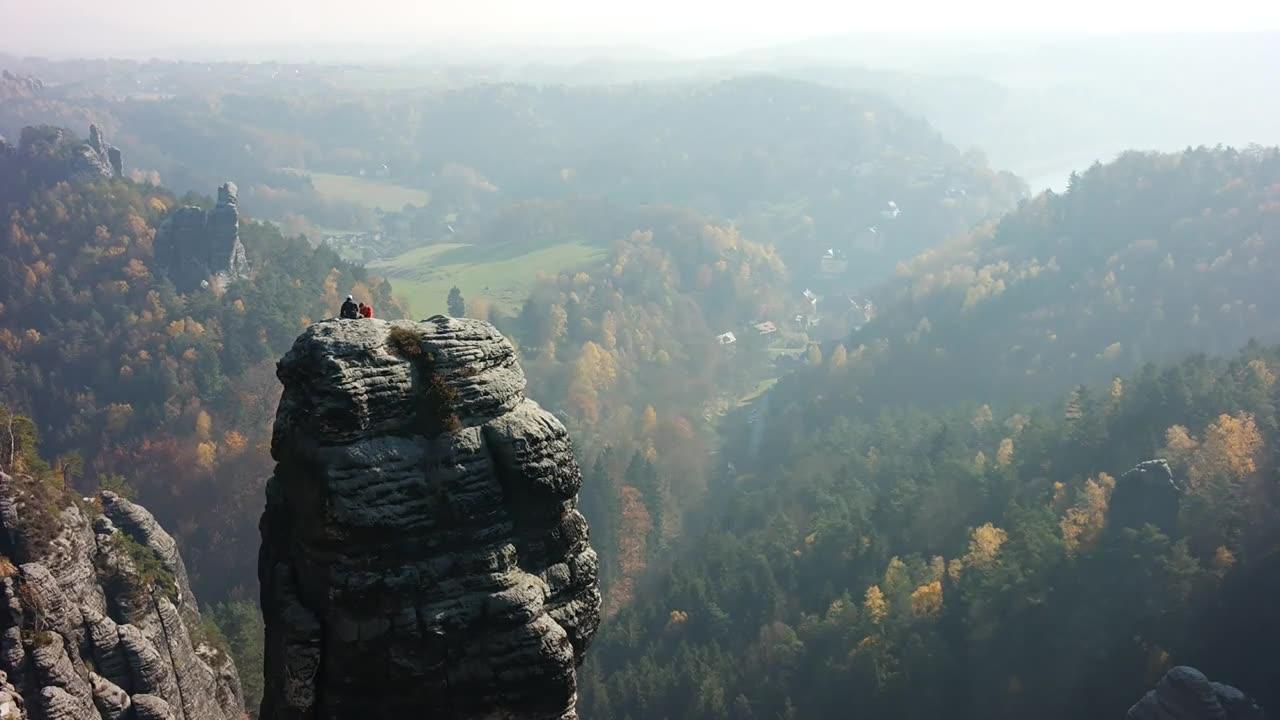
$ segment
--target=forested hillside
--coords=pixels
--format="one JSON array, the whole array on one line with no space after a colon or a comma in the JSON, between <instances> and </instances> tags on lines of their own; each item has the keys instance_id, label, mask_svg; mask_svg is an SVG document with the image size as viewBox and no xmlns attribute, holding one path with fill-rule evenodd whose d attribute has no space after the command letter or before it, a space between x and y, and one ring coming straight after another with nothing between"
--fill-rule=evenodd
<instances>
[{"instance_id":1,"label":"forested hillside","mask_svg":"<svg viewBox=\"0 0 1280 720\"><path fill-rule=\"evenodd\" d=\"M182 542L199 593L212 601L238 586L243 595L252 587L256 518L268 465L266 446L278 391L273 362L312 318L333 317L344 294L354 292L386 314L396 314L388 285L299 238L284 238L274 225L251 221L240 223L240 235L254 269L252 278L178 294L155 256L156 228L183 202L212 203L204 197L181 198L150 184L85 175L53 179L39 172L6 173L0 212L7 220L0 226L0 395L5 403L31 417L66 483L119 485L122 476ZM42 146L47 159L78 151L79 141L64 133L57 144ZM21 166L30 153L18 153L13 161Z\"/></svg>"},{"instance_id":2,"label":"forested hillside","mask_svg":"<svg viewBox=\"0 0 1280 720\"><path fill-rule=\"evenodd\" d=\"M946 412L893 411L870 420L848 415L812 431L786 456L763 456L719 487L706 524L602 634L585 677L585 718L786 718L841 716L853 711L875 717L1117 717L1171 664L1190 663L1227 677L1268 706L1279 701L1270 644L1280 620L1265 598L1277 590L1276 468L1272 450L1280 439L1276 381L1280 352L1251 346L1231 361L1196 358L1162 368L1149 365L1136 374L1025 412L974 404ZM1168 458L1172 479L1160 463L1124 474L1150 458Z\"/></svg>"},{"instance_id":3,"label":"forested hillside","mask_svg":"<svg viewBox=\"0 0 1280 720\"><path fill-rule=\"evenodd\" d=\"M1276 442L1276 355L1252 346L1232 363L1198 356L1160 370L1146 360L1174 361L1190 353L1229 353L1252 338L1280 339L1274 292L1280 158L1274 150L1201 150L1173 156L1131 154L1077 176L1067 194L1044 194L970 237L915 258L879 296L876 318L844 341L809 350L807 366L784 379L726 426L705 509L685 520L694 530L673 546L674 560L642 579L637 600L606 627L588 691L587 717L819 717L835 714L855 698L876 716L1116 716L1172 662L1220 668L1256 694L1277 678L1249 666L1266 642L1236 637L1221 612L1253 602L1245 587L1276 571L1275 473L1268 450ZM1178 492L1168 518L1149 515L1160 501L1125 488L1122 474L1151 458L1168 458ZM1260 623L1275 616L1250 608Z\"/></svg>"},{"instance_id":4,"label":"forested hillside","mask_svg":"<svg viewBox=\"0 0 1280 720\"><path fill-rule=\"evenodd\" d=\"M1244 150L1200 148L1175 155L1131 153L1075 176L1066 194L1044 193L965 239L922 254L899 267L899 276L877 298L877 318L827 353L846 355L845 380L833 383L814 374L805 393L825 395L834 414L844 405L859 404L872 411L887 404L928 404L1053 396L1076 382L1096 382L1151 361L1168 361L1190 352L1229 353L1251 338L1280 340L1280 299L1272 286L1280 268L1280 150L1257 148Z\"/></svg>"},{"instance_id":5,"label":"forested hillside","mask_svg":"<svg viewBox=\"0 0 1280 720\"><path fill-rule=\"evenodd\" d=\"M788 291L786 267L771 248L746 239L733 227L684 210L654 208L630 212L615 210L611 216L616 235L603 262L541 281L516 316L504 316L472 303L466 314L491 319L520 345L532 396L558 412L573 434L588 474L582 498L601 560L610 609L625 601L631 594L631 579L680 531L682 511L702 498L714 439L714 411L776 373L772 358L789 343L800 353L806 341L803 333L791 332L762 336L751 326L762 319L787 317L799 308L799 300ZM734 344L723 345L717 335L736 332Z\"/></svg>"}]
</instances>

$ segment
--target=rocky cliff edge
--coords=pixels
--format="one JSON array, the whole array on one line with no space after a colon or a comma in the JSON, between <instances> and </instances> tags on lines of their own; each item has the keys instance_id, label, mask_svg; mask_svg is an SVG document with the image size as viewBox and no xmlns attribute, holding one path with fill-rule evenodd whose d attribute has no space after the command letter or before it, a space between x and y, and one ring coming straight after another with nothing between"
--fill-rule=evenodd
<instances>
[{"instance_id":1,"label":"rocky cliff edge","mask_svg":"<svg viewBox=\"0 0 1280 720\"><path fill-rule=\"evenodd\" d=\"M20 720L239 720L244 717L244 704L235 665L215 638L208 636L175 543L144 508L108 491L61 507L50 498L66 499L66 493L50 492L46 480L0 473L0 634L0 719Z\"/></svg>"}]
</instances>

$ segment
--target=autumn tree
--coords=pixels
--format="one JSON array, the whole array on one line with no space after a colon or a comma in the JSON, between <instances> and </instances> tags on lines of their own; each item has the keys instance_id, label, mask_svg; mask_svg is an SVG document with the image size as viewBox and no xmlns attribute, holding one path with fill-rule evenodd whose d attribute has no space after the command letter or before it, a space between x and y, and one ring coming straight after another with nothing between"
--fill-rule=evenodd
<instances>
[{"instance_id":1,"label":"autumn tree","mask_svg":"<svg viewBox=\"0 0 1280 720\"><path fill-rule=\"evenodd\" d=\"M874 624L880 624L888 616L888 604L883 593L878 585L872 585L865 590L863 608L867 618Z\"/></svg>"},{"instance_id":2,"label":"autumn tree","mask_svg":"<svg viewBox=\"0 0 1280 720\"><path fill-rule=\"evenodd\" d=\"M1008 539L1008 533L990 523L986 523L972 530L967 552L963 559L963 566L982 568L990 567L996 560L1001 548Z\"/></svg>"},{"instance_id":3,"label":"autumn tree","mask_svg":"<svg viewBox=\"0 0 1280 720\"><path fill-rule=\"evenodd\" d=\"M1081 489L1075 505L1068 509L1060 524L1064 545L1068 555L1075 555L1078 551L1090 549L1097 540L1105 525L1108 506L1111 494L1115 487L1115 479L1105 473L1100 473L1096 479L1089 478Z\"/></svg>"},{"instance_id":4,"label":"autumn tree","mask_svg":"<svg viewBox=\"0 0 1280 720\"><path fill-rule=\"evenodd\" d=\"M937 616L941 612L943 601L943 593L941 580L934 580L917 587L911 594L911 606L913 616L920 618Z\"/></svg>"}]
</instances>

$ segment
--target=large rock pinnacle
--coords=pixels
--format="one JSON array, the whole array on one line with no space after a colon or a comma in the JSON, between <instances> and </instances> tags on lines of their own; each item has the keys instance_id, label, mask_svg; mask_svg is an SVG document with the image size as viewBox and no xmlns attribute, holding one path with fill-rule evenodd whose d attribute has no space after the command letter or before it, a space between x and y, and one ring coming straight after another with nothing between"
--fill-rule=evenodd
<instances>
[{"instance_id":1,"label":"large rock pinnacle","mask_svg":"<svg viewBox=\"0 0 1280 720\"><path fill-rule=\"evenodd\" d=\"M330 320L309 327L278 365L283 388L272 442L276 469L268 484L259 566L266 631L266 689L261 716L275 720L356 718L575 719L576 670L600 620L597 560L575 498L582 480L565 430L558 420L523 395L525 381L509 342L485 322L435 317L426 321Z\"/></svg>"},{"instance_id":2,"label":"large rock pinnacle","mask_svg":"<svg viewBox=\"0 0 1280 720\"><path fill-rule=\"evenodd\" d=\"M187 206L174 210L158 230L155 242L156 259L180 292L188 292L208 285L210 280L223 289L230 282L249 277L251 272L244 245L239 236L238 190L232 181L218 187L216 204L210 212L196 206Z\"/></svg>"}]
</instances>

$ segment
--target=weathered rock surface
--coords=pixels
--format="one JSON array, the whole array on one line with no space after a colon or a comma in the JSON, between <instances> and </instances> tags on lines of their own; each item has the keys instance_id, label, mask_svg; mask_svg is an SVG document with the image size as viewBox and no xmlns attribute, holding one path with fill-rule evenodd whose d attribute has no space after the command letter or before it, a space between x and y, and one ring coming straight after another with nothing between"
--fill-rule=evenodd
<instances>
[{"instance_id":1,"label":"weathered rock surface","mask_svg":"<svg viewBox=\"0 0 1280 720\"><path fill-rule=\"evenodd\" d=\"M159 228L155 243L156 258L178 290L185 293L210 281L224 287L231 281L248 277L250 270L244 246L238 235L238 195L235 183L227 182L218 188L218 196L216 206L208 212L197 206L185 206L174 211Z\"/></svg>"},{"instance_id":2,"label":"weathered rock surface","mask_svg":"<svg viewBox=\"0 0 1280 720\"><path fill-rule=\"evenodd\" d=\"M1255 703L1236 688L1210 681L1198 670L1185 666L1179 666L1171 669L1165 674L1154 689L1150 691L1127 712L1127 720L1264 720L1265 714Z\"/></svg>"},{"instance_id":3,"label":"weathered rock surface","mask_svg":"<svg viewBox=\"0 0 1280 720\"><path fill-rule=\"evenodd\" d=\"M0 644L0 718L42 718L46 720L129 720L146 717L171 717L177 720L238 720L244 716L243 699L233 661L200 638L201 617L174 541L145 509L108 491L60 510L39 506L45 501L25 479L0 474Z\"/></svg>"},{"instance_id":4,"label":"weathered rock surface","mask_svg":"<svg viewBox=\"0 0 1280 720\"><path fill-rule=\"evenodd\" d=\"M9 183L23 182L35 186L50 186L59 182L88 177L120 178L123 172L123 161L119 149L107 143L100 129L95 124L89 127L90 139L84 142L64 128L43 125L22 128L17 147L0 138L0 177L0 188Z\"/></svg>"},{"instance_id":5,"label":"weathered rock surface","mask_svg":"<svg viewBox=\"0 0 1280 720\"><path fill-rule=\"evenodd\" d=\"M558 420L523 395L525 382L510 343L486 322L435 317L426 321L330 320L309 327L277 366L284 387L272 441L277 467L268 484L259 565L266 633L266 689L261 716L278 720L358 718L576 719L576 670L600 620L597 563L576 498L581 479L565 429Z\"/></svg>"}]
</instances>

